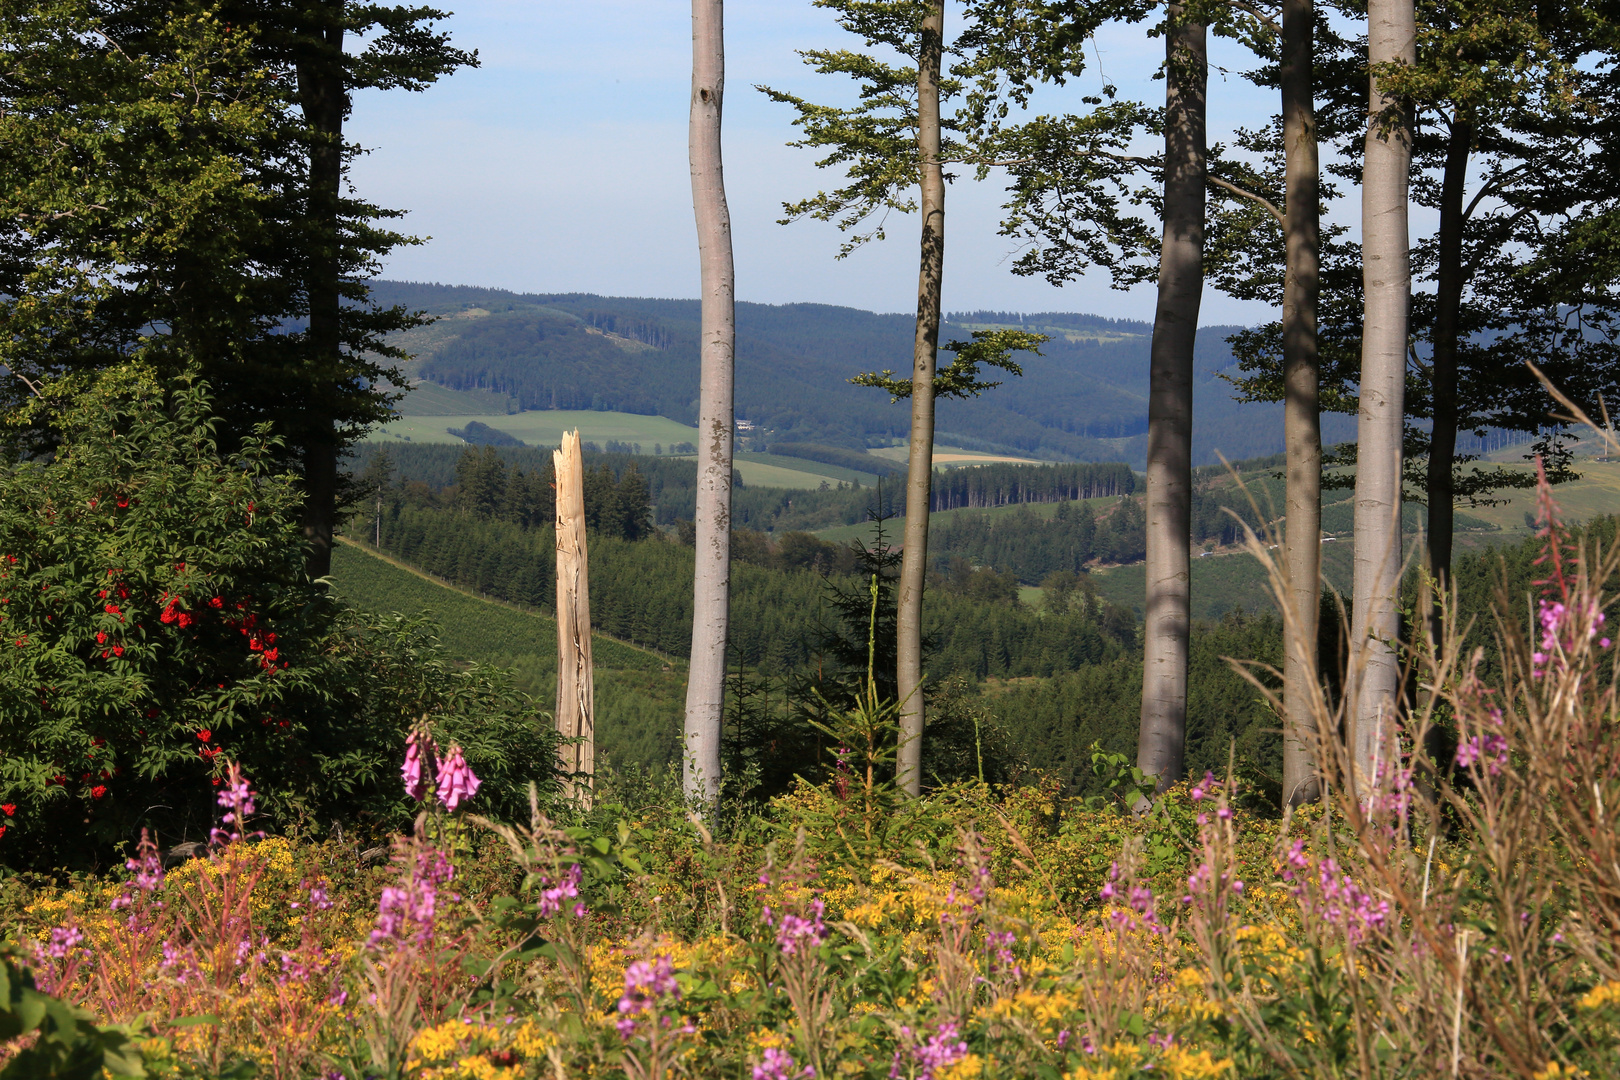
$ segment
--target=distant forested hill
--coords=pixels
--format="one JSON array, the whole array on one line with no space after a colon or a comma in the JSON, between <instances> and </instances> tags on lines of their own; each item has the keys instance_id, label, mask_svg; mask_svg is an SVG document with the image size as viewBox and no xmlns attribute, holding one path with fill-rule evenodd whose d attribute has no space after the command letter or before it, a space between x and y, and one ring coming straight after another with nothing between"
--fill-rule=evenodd
<instances>
[{"instance_id":1,"label":"distant forested hill","mask_svg":"<svg viewBox=\"0 0 1620 1080\"><path fill-rule=\"evenodd\" d=\"M698 302L569 294L519 294L493 289L375 281L374 298L444 316L437 324L401 335L401 343L417 356L410 373L451 389L492 391L512 399L519 409L599 409L662 415L688 424L696 421ZM983 311L951 315L942 339L966 339L973 329L1019 325L1051 335L1041 357L1024 357L1025 374L973 401L940 403L937 440L942 444L1054 459L1140 462L1145 449L1149 325L1069 313L1022 315ZM768 305L740 303L738 307L737 414L764 431L758 442L809 442L851 447L883 445L907 432L908 411L879 392L848 385L847 378L859 371L909 368L913 318L815 304ZM1198 337L1194 456L1201 463L1273 453L1282 448L1280 407L1237 404L1219 373L1233 364L1225 339L1236 327L1206 327ZM1329 439L1349 437L1328 417Z\"/></svg>"}]
</instances>

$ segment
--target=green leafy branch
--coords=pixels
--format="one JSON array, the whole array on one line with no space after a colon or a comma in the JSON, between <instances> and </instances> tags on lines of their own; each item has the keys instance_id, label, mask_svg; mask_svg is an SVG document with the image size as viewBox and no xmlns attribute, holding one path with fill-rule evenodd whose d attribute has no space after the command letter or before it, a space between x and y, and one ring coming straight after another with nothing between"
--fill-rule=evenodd
<instances>
[{"instance_id":1,"label":"green leafy branch","mask_svg":"<svg viewBox=\"0 0 1620 1080\"><path fill-rule=\"evenodd\" d=\"M1001 381L982 381L979 367L986 365L1004 370L1015 376L1023 376L1022 367L1012 359L1012 353L1019 350L1041 355L1037 346L1048 340L1046 335L1017 330L1002 329L972 332L973 342L953 341L942 348L955 354L952 363L935 374L933 386L935 397L967 399L1000 385ZM848 379L851 384L881 389L891 393L891 403L910 398L913 386L912 379L896 379L892 370L886 369L879 373L864 373Z\"/></svg>"}]
</instances>

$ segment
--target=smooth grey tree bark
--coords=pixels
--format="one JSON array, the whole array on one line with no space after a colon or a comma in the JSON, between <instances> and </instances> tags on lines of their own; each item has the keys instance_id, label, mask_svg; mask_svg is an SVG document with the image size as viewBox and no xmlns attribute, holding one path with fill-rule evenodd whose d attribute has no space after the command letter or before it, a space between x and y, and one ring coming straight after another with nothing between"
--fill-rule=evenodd
<instances>
[{"instance_id":1,"label":"smooth grey tree bark","mask_svg":"<svg viewBox=\"0 0 1620 1080\"><path fill-rule=\"evenodd\" d=\"M1284 238L1286 263L1282 320L1285 408L1285 557L1294 611L1285 625L1283 791L1287 806L1314 801L1320 793L1315 761L1318 735L1314 708L1320 607L1321 451L1319 394L1318 311L1320 288L1319 156L1314 105L1314 0L1283 0L1280 80L1285 160Z\"/></svg>"},{"instance_id":2,"label":"smooth grey tree bark","mask_svg":"<svg viewBox=\"0 0 1620 1080\"><path fill-rule=\"evenodd\" d=\"M1151 347L1146 502L1146 603L1143 690L1137 766L1156 779L1160 791L1182 778L1184 767L1190 611L1189 604L1193 354L1203 283L1206 168L1205 118L1207 73L1205 25L1188 21L1184 4L1168 5L1163 228L1157 307Z\"/></svg>"},{"instance_id":3,"label":"smooth grey tree bark","mask_svg":"<svg viewBox=\"0 0 1620 1080\"><path fill-rule=\"evenodd\" d=\"M899 788L911 795L920 794L922 738L926 720L922 684L922 609L926 574L935 414L934 380L941 315L945 187L941 158L940 79L943 50L944 0L932 0L921 27L917 72L917 127L920 191L921 233L918 296L913 360L906 513L897 612L897 690L900 700L900 740L896 769Z\"/></svg>"},{"instance_id":4,"label":"smooth grey tree bark","mask_svg":"<svg viewBox=\"0 0 1620 1080\"><path fill-rule=\"evenodd\" d=\"M683 790L689 799L711 807L719 797L721 777L720 748L729 617L730 536L734 410L735 279L729 214L724 189L721 143L724 72L723 0L693 0L693 70L689 125L689 149L694 209L699 243L701 286L700 388L693 629L684 732Z\"/></svg>"},{"instance_id":5,"label":"smooth grey tree bark","mask_svg":"<svg viewBox=\"0 0 1620 1080\"><path fill-rule=\"evenodd\" d=\"M1409 113L1402 102L1382 89L1381 69L1389 64L1415 64L1415 14L1412 0L1370 0L1368 11L1370 94L1362 189L1364 312L1354 518L1355 558L1350 660L1354 729L1351 743L1358 787L1371 783L1380 740L1391 732L1400 670L1394 646L1399 634L1398 592L1401 561L1400 526L1403 421L1411 275L1408 222L1411 146Z\"/></svg>"}]
</instances>

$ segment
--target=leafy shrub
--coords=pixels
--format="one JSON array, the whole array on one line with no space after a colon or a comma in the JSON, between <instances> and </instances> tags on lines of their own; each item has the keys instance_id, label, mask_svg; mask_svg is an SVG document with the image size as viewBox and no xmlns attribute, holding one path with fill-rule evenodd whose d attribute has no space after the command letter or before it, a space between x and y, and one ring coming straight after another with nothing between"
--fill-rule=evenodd
<instances>
[{"instance_id":1,"label":"leafy shrub","mask_svg":"<svg viewBox=\"0 0 1620 1080\"><path fill-rule=\"evenodd\" d=\"M521 807L529 779L550 787L554 741L527 702L482 669L458 670L445 661L423 623L348 611L305 573L298 490L272 463L273 444L261 430L228 456L216 444L206 390L195 385L166 392L131 371L111 376L60 415L62 442L53 462L26 462L0 474L0 691L6 703L0 724L0 858L10 865L46 865L63 858L104 858L109 846L150 825L168 840L195 838L207 829L209 780L218 782L228 761L237 761L262 790L273 823L311 827L339 820L391 826L407 815L395 772L409 723L428 713L492 780L495 806Z\"/></svg>"},{"instance_id":2,"label":"leafy shrub","mask_svg":"<svg viewBox=\"0 0 1620 1080\"><path fill-rule=\"evenodd\" d=\"M0 1076L10 1080L57 1078L64 1080L96 1080L101 1077L145 1076L139 1056L124 1030L96 1025L88 1012L41 992L10 950L0 951Z\"/></svg>"}]
</instances>

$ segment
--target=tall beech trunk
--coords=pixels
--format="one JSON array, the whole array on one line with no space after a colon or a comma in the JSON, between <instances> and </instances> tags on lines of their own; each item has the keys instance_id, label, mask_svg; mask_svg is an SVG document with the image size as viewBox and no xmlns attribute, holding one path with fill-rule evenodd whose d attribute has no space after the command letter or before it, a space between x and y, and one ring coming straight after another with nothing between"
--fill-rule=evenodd
<instances>
[{"instance_id":1,"label":"tall beech trunk","mask_svg":"<svg viewBox=\"0 0 1620 1080\"><path fill-rule=\"evenodd\" d=\"M1151 346L1146 498L1146 601L1143 691L1137 765L1163 790L1183 777L1184 767L1190 610L1189 606L1192 407L1195 339L1202 292L1206 176L1205 123L1207 71L1205 26L1184 21L1184 6L1174 2L1167 8L1167 91L1165 125L1164 220L1156 314Z\"/></svg>"},{"instance_id":2,"label":"tall beech trunk","mask_svg":"<svg viewBox=\"0 0 1620 1080\"><path fill-rule=\"evenodd\" d=\"M735 310L735 284L730 222L724 187L721 146L724 52L722 0L693 0L693 71L689 125L689 148L694 210L699 244L701 285L700 389L693 630L685 719L683 788L688 798L710 806L718 799L721 779L720 750L726 654L729 626L730 528L733 457Z\"/></svg>"},{"instance_id":3,"label":"tall beech trunk","mask_svg":"<svg viewBox=\"0 0 1620 1080\"><path fill-rule=\"evenodd\" d=\"M1321 465L1318 334L1319 266L1319 161L1314 108L1313 44L1314 0L1283 0L1280 83L1285 151L1285 278L1282 323L1285 396L1286 506L1285 556L1295 612L1285 631L1283 790L1286 805L1315 801L1320 791L1313 760L1318 739L1313 701L1316 681L1320 583Z\"/></svg>"},{"instance_id":4,"label":"tall beech trunk","mask_svg":"<svg viewBox=\"0 0 1620 1080\"><path fill-rule=\"evenodd\" d=\"M341 313L341 244L339 226L343 164L343 123L347 108L343 63L343 27L331 4L317 4L315 9L329 16L321 25L305 28L303 34L321 46L307 51L297 70L299 104L311 134L307 182L309 226L314 234L305 280L309 319L306 360L318 398L331 392L342 368ZM308 545L307 566L312 578L330 574L338 481L338 437L331 417L312 414L303 424L302 449L305 495L303 530Z\"/></svg>"},{"instance_id":5,"label":"tall beech trunk","mask_svg":"<svg viewBox=\"0 0 1620 1080\"><path fill-rule=\"evenodd\" d=\"M1443 175L1439 225L1435 324L1432 333L1432 435L1426 481L1428 504L1428 544L1430 573L1443 590L1448 579L1453 545L1454 511L1453 471L1455 462L1458 419L1458 355L1460 312L1464 283L1463 256L1464 202L1467 168L1475 129L1471 122L1455 116L1450 126L1448 152ZM1438 609L1440 593L1436 593L1431 625L1439 642Z\"/></svg>"},{"instance_id":6,"label":"tall beech trunk","mask_svg":"<svg viewBox=\"0 0 1620 1080\"><path fill-rule=\"evenodd\" d=\"M927 562L935 414L934 380L941 315L945 187L941 160L940 79L943 48L944 0L933 0L922 23L918 61L918 150L920 172L921 230L918 294L912 377L911 418L905 525L897 613L897 692L901 701L897 777L900 788L912 796L920 793L922 740L926 720L922 683L922 612Z\"/></svg>"},{"instance_id":7,"label":"tall beech trunk","mask_svg":"<svg viewBox=\"0 0 1620 1080\"><path fill-rule=\"evenodd\" d=\"M1410 278L1408 203L1411 153L1410 120L1403 103L1382 91L1377 68L1392 63L1415 64L1415 14L1412 0L1370 0L1368 8L1370 95L1362 187L1364 311L1354 519L1355 559L1350 663L1354 724L1352 745L1358 785L1371 784L1380 740L1391 732L1399 680L1399 660L1394 648L1399 634L1398 592L1401 561L1400 521L1404 387L1408 341Z\"/></svg>"}]
</instances>

